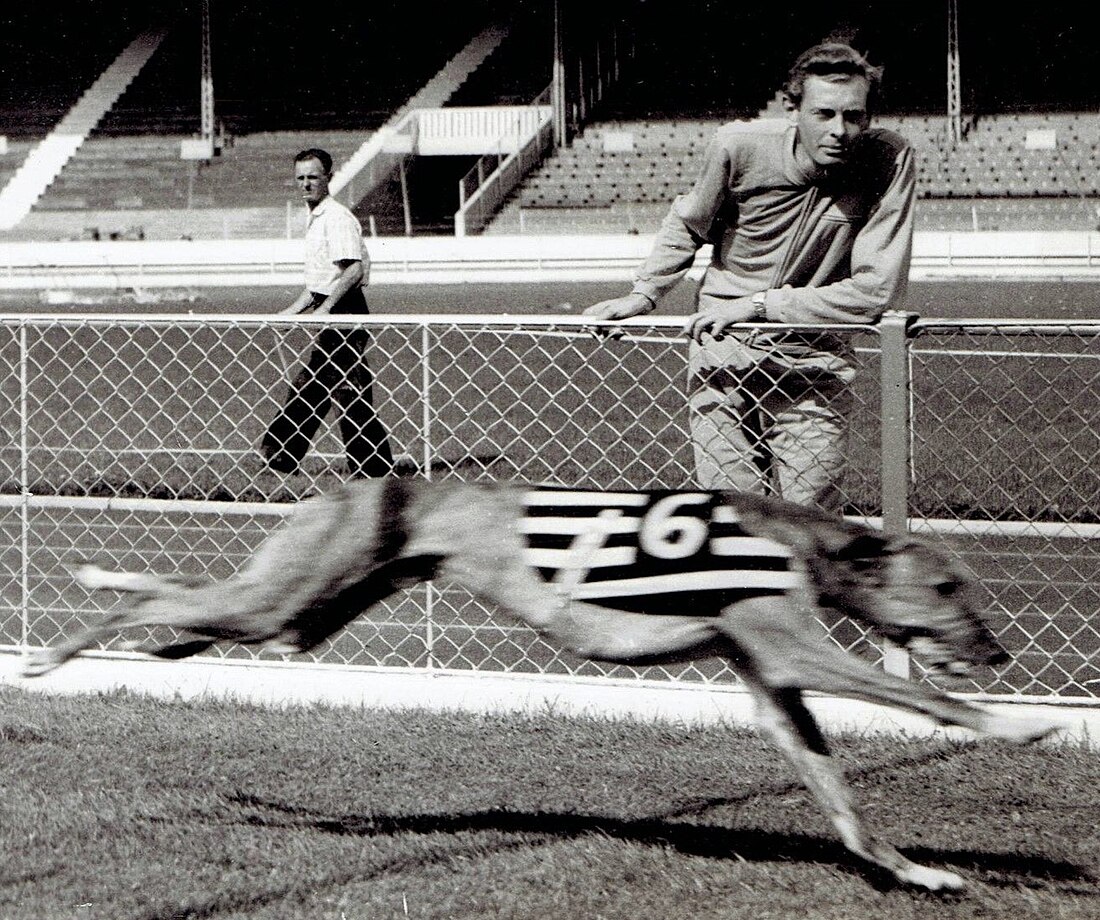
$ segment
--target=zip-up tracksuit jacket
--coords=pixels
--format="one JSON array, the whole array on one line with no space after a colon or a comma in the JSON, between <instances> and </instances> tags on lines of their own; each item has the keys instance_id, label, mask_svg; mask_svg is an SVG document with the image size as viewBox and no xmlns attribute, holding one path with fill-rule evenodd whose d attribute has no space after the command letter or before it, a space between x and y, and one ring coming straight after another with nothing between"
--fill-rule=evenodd
<instances>
[{"instance_id":1,"label":"zip-up tracksuit jacket","mask_svg":"<svg viewBox=\"0 0 1100 920\"><path fill-rule=\"evenodd\" d=\"M892 131L869 128L860 136L847 162L833 167L805 167L795 158L795 128L782 119L724 125L709 146L701 174L690 192L677 198L658 230L651 253L637 271L633 290L656 302L685 276L701 246L713 243L713 255L697 293L700 310L765 290L766 319L777 323L810 324L870 323L878 319L884 310L900 307L906 292L911 251L915 186L914 152L908 142ZM774 333L739 334L691 348L692 390L711 389L710 395L693 398L693 413L717 410L742 423L744 373L763 364L773 369L770 376L808 374L827 386L851 381L845 337L809 330L778 330ZM702 485L748 487L735 476L701 475L699 433L692 424ZM814 388L804 380L791 391L797 403ZM765 420L757 441L767 441L769 425ZM711 421L728 432L728 419ZM813 501L812 494L792 496Z\"/></svg>"}]
</instances>

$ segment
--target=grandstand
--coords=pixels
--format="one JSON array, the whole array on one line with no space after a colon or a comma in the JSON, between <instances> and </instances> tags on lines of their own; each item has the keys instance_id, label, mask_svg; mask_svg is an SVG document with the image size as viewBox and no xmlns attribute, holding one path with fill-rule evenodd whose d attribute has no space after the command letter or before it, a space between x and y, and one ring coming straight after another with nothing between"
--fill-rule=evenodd
<instances>
[{"instance_id":1,"label":"grandstand","mask_svg":"<svg viewBox=\"0 0 1100 920\"><path fill-rule=\"evenodd\" d=\"M966 143L950 146L944 138L943 119L924 115L888 115L876 122L904 134L916 147L918 170L918 230L1013 229L1044 230L1094 229L1100 221L1100 120L1096 113L1061 112L1057 113L991 115L974 123ZM603 121L589 125L570 147L558 151L529 176L491 226L491 232L552 232L565 225L573 232L638 232L654 227L674 197L688 190L700 166L706 146L721 120L663 120Z\"/></svg>"},{"instance_id":2,"label":"grandstand","mask_svg":"<svg viewBox=\"0 0 1100 920\"><path fill-rule=\"evenodd\" d=\"M112 23L75 3L70 29L52 33L28 15L11 23L3 50L22 83L0 114L0 188L5 187L133 36L148 28L163 29L163 40L104 109L20 222L0 239L280 237L292 233L287 154L307 144L325 145L344 164L432 88L422 106L483 108L529 104L551 81L552 26L544 4L497 5L487 0L455 6L339 5L333 14L345 27L324 30L325 60L301 64L307 20L292 13L275 15L244 3L217 5L213 33L218 125L217 156L182 159L180 144L199 130L199 30L193 10L162 12L118 1ZM763 10L719 10L701 0L612 5L571 24L568 64L569 129L564 144L549 152L484 224L485 233L646 232L674 198L691 184L707 140L722 121L776 114L776 90L791 54L838 24L804 8L779 30ZM938 106L943 75L910 52L914 43L936 51L938 19L928 13L899 28L872 5L852 4L843 14L893 74L879 122L908 136L918 151L918 230L1092 230L1100 223L1100 118L1086 83L1068 76L1062 85L1034 63L1051 47L1039 32L1012 53L1013 72L996 56L990 35L972 39L971 53L985 56L970 93L965 140L951 144ZM454 233L458 180L478 158L462 154L402 157L380 181L351 178L343 193L371 233ZM438 83L488 24L497 22L505 31L441 91ZM1065 54L1086 52L1066 29ZM760 34L772 35L771 48L760 49ZM437 28L418 28L427 14ZM47 56L30 53L34 46L50 48Z\"/></svg>"},{"instance_id":3,"label":"grandstand","mask_svg":"<svg viewBox=\"0 0 1100 920\"><path fill-rule=\"evenodd\" d=\"M307 14L278 14L244 4L229 4L225 17L216 20L217 156L192 161L181 156L181 144L200 130L199 81L200 28L194 11L160 12L113 2L114 22L74 4L69 28L51 33L28 15L23 22L8 23L9 65L22 81L0 112L0 136L6 137L6 150L0 150L0 188L6 187L34 149L52 135L98 76L118 64L117 56L137 29L155 24L165 35L146 65L129 74L129 83L83 128L74 150L14 231L2 234L6 239L55 239L138 235L148 238L281 236L287 232L286 203L294 194L287 157L305 145L323 145L332 151L338 163L348 158L405 104L431 85L488 21L476 2L432 11L438 29L418 36L413 48L392 38L416 33L424 11L379 5L336 11L344 27L322 29L325 55L309 57L302 35L313 26ZM17 55L21 41L48 51L38 57ZM57 80L55 63L64 60L65 80Z\"/></svg>"}]
</instances>

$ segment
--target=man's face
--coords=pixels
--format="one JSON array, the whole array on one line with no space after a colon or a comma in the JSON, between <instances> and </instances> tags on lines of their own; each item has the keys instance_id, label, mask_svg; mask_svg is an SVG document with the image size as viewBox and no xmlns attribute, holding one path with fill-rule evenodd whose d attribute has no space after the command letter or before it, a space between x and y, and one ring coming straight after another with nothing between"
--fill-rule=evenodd
<instances>
[{"instance_id":1,"label":"man's face","mask_svg":"<svg viewBox=\"0 0 1100 920\"><path fill-rule=\"evenodd\" d=\"M796 108L788 105L788 118L797 128L798 142L814 162L821 166L830 166L845 162L850 155L856 141L870 123L867 104L870 87L869 80L859 75L836 81L818 76L809 76L805 79L801 104Z\"/></svg>"},{"instance_id":2,"label":"man's face","mask_svg":"<svg viewBox=\"0 0 1100 920\"><path fill-rule=\"evenodd\" d=\"M295 181L302 198L310 208L314 207L328 195L328 191L330 176L326 174L320 161L315 158L309 158L295 163Z\"/></svg>"}]
</instances>

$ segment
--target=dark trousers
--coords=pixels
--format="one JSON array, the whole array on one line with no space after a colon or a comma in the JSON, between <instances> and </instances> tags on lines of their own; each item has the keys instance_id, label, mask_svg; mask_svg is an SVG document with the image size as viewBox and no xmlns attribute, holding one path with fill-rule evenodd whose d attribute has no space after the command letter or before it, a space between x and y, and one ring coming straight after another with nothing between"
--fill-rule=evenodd
<instances>
[{"instance_id":1,"label":"dark trousers","mask_svg":"<svg viewBox=\"0 0 1100 920\"><path fill-rule=\"evenodd\" d=\"M356 478L385 476L393 471L393 459L386 431L374 409L372 390L373 378L365 357L369 336L363 328L326 328L320 332L308 359L291 382L284 407L269 426L261 445L271 467L286 472L294 472L306 454L321 423L334 401L340 407L339 427L346 451L349 471ZM361 288L353 288L333 309L332 314L368 313ZM324 301L323 296L315 294L313 307Z\"/></svg>"}]
</instances>

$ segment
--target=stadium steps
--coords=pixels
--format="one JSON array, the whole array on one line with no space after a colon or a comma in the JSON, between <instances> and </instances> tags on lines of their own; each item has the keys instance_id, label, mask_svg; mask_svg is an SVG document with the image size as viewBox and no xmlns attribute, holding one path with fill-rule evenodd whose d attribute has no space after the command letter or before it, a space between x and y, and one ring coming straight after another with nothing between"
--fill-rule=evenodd
<instances>
[{"instance_id":1,"label":"stadium steps","mask_svg":"<svg viewBox=\"0 0 1100 920\"><path fill-rule=\"evenodd\" d=\"M1100 213L1100 121L1094 113L1054 113L1025 116L993 116L979 121L965 144L947 145L942 117L924 115L884 116L876 123L898 131L915 143L918 172L918 225L923 229L972 229L974 224L1001 229L1096 229ZM703 154L720 120L617 120L592 125L569 147L560 149L527 177L487 228L486 233L542 232L652 232L656 225L643 223L656 210L658 222L669 202L693 183ZM1034 150L1025 146L1029 130L1054 128L1058 142L1053 150ZM610 140L631 148L619 151Z\"/></svg>"},{"instance_id":2,"label":"stadium steps","mask_svg":"<svg viewBox=\"0 0 1100 920\"><path fill-rule=\"evenodd\" d=\"M15 174L35 145L34 142L18 139L8 139L6 152L0 155L0 188L4 187Z\"/></svg>"},{"instance_id":3,"label":"stadium steps","mask_svg":"<svg viewBox=\"0 0 1100 920\"><path fill-rule=\"evenodd\" d=\"M332 131L326 132L278 131L235 137L212 161L183 161L178 154L182 136L90 136L35 206L34 211L79 211L121 209L254 208L286 207L286 201L296 198L292 180L291 157L306 146L322 146L337 159L348 156L357 148L364 134L360 131Z\"/></svg>"},{"instance_id":4,"label":"stadium steps","mask_svg":"<svg viewBox=\"0 0 1100 920\"><path fill-rule=\"evenodd\" d=\"M419 108L441 108L475 70L498 48L508 34L506 27L494 25L485 29L477 35L416 93L398 108L378 132L366 141L342 164L335 170L330 187L333 195L351 184L359 173L368 167L383 147L385 139L393 127L410 112ZM376 183L364 184L358 191L360 198L365 197ZM388 177L377 177L378 182L384 181Z\"/></svg>"},{"instance_id":5,"label":"stadium steps","mask_svg":"<svg viewBox=\"0 0 1100 920\"><path fill-rule=\"evenodd\" d=\"M165 29L155 29L140 33L103 72L49 134L37 145L11 179L0 192L0 229L12 229L27 215L58 175L98 122L115 103L159 46L165 35Z\"/></svg>"}]
</instances>

